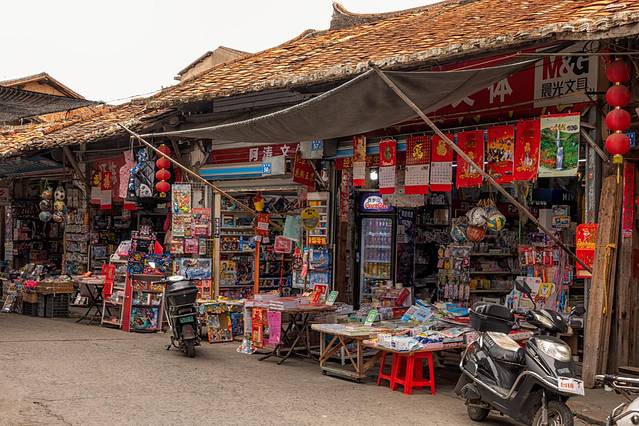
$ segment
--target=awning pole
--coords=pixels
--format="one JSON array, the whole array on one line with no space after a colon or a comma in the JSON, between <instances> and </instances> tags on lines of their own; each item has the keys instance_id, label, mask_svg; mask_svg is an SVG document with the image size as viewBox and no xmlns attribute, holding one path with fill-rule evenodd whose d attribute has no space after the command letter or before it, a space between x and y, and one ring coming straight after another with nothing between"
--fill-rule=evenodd
<instances>
[{"instance_id":1,"label":"awning pole","mask_svg":"<svg viewBox=\"0 0 639 426\"><path fill-rule=\"evenodd\" d=\"M151 149L157 154L168 159L171 163L199 181L208 186L218 193L235 203L240 207L257 217L257 213L247 205L243 203L204 178L197 173L182 164L170 156L163 153L139 135L120 123L117 123L119 126L139 141ZM270 221L270 223L276 230L282 230L281 226L274 222Z\"/></svg>"},{"instance_id":2,"label":"awning pole","mask_svg":"<svg viewBox=\"0 0 639 426\"><path fill-rule=\"evenodd\" d=\"M398 86L380 70L376 67L372 67L378 76L414 111L439 137L465 161L475 169L499 192L511 203L517 207L522 212L538 227L546 234L563 250L586 270L592 274L592 269L580 259L550 230L540 223L538 219L524 206L520 203L488 174L481 168L460 148L449 139L427 116Z\"/></svg>"}]
</instances>

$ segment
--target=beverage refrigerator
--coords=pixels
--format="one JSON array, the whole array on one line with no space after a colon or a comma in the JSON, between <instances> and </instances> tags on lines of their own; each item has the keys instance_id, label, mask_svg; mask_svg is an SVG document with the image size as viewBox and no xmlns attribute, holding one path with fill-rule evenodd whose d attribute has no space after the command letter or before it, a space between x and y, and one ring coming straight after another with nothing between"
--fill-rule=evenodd
<instances>
[{"instance_id":1,"label":"beverage refrigerator","mask_svg":"<svg viewBox=\"0 0 639 426\"><path fill-rule=\"evenodd\" d=\"M372 289L379 284L385 284L389 282L394 282L395 242L395 226L396 216L393 208L384 204L382 198L377 194L365 194L360 197L357 215L359 245L358 250L358 268L359 282L356 288L355 300L358 306L371 300Z\"/></svg>"}]
</instances>

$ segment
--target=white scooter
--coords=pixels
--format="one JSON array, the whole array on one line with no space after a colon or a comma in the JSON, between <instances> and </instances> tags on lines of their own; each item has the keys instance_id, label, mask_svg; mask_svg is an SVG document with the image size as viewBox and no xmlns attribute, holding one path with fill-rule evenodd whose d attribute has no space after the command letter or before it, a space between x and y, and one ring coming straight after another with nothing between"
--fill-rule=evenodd
<instances>
[{"instance_id":1,"label":"white scooter","mask_svg":"<svg viewBox=\"0 0 639 426\"><path fill-rule=\"evenodd\" d=\"M639 378L628 377L613 375L597 375L595 377L598 384L603 385L604 389L610 391L614 391L625 396L629 401L617 406L608 417L606 423L607 426L624 426L639 425L639 397L632 399L633 396L639 394Z\"/></svg>"}]
</instances>

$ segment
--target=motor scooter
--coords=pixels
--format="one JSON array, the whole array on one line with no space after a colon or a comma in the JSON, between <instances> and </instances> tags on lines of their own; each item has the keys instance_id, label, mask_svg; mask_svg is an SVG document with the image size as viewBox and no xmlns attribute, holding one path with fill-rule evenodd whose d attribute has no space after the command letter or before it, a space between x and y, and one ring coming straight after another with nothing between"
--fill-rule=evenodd
<instances>
[{"instance_id":1,"label":"motor scooter","mask_svg":"<svg viewBox=\"0 0 639 426\"><path fill-rule=\"evenodd\" d=\"M185 355L191 358L195 356L195 346L200 346L200 327L197 315L197 310L196 301L198 289L193 282L181 276L171 276L166 281L167 285L166 294L166 312L167 320L172 331L171 342L166 349L168 350L173 346L184 352Z\"/></svg>"},{"instance_id":2,"label":"motor scooter","mask_svg":"<svg viewBox=\"0 0 639 426\"><path fill-rule=\"evenodd\" d=\"M616 407L608 417L606 422L606 426L626 426L639 425L639 396L633 400L632 397L639 394L639 377L630 377L614 375L597 375L595 378L598 385L602 386L607 390L616 392L625 396L628 401Z\"/></svg>"},{"instance_id":3,"label":"motor scooter","mask_svg":"<svg viewBox=\"0 0 639 426\"><path fill-rule=\"evenodd\" d=\"M530 425L573 425L573 414L565 402L573 395L584 395L583 382L576 377L570 347L560 340L556 335L568 333L570 329L566 321L556 312L545 309L538 309L531 295L531 289L527 284L517 282L516 287L533 301L534 308L525 313L526 322L537 329L523 347L507 335L517 323L513 311L504 306L492 303L478 302L470 310L471 326L478 331L478 338L467 346L460 364L462 374L455 389L456 393L465 400L469 417L475 421L484 421L492 409L519 422Z\"/></svg>"}]
</instances>

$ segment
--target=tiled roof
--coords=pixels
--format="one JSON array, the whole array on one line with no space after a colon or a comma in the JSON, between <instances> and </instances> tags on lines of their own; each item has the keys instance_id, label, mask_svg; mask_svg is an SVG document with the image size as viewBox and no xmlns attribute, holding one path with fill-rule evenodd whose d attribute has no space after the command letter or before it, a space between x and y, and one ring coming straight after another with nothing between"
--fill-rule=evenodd
<instances>
[{"instance_id":1,"label":"tiled roof","mask_svg":"<svg viewBox=\"0 0 639 426\"><path fill-rule=\"evenodd\" d=\"M165 112L165 110L149 110L138 101L117 106L103 106L91 108L92 112L83 116L52 123L52 122L0 128L0 157L8 157L44 149L51 149L67 145L74 145L98 140L122 134L123 130L116 123L120 123L134 130L140 130L153 123L153 118Z\"/></svg>"},{"instance_id":2,"label":"tiled roof","mask_svg":"<svg viewBox=\"0 0 639 426\"><path fill-rule=\"evenodd\" d=\"M30 75L8 80L0 81L0 86L12 87L21 86L30 83L36 82L40 83L44 82L54 87L67 96L79 99L84 99L84 97L71 89L47 73L42 71L41 73Z\"/></svg>"},{"instance_id":3,"label":"tiled roof","mask_svg":"<svg viewBox=\"0 0 639 426\"><path fill-rule=\"evenodd\" d=\"M370 60L382 67L428 62L492 49L518 45L528 42L553 38L582 36L594 38L599 33L639 21L639 0L450 0L424 7L386 15L378 20L372 15L352 15L354 22L363 24L334 30L307 32L284 44L235 61L217 66L200 76L162 92L152 99L151 105L174 106L181 103L212 99L223 96L338 79L364 71ZM338 4L335 13L347 13Z\"/></svg>"},{"instance_id":4,"label":"tiled roof","mask_svg":"<svg viewBox=\"0 0 639 426\"><path fill-rule=\"evenodd\" d=\"M61 122L30 125L0 131L0 158L31 151L98 140L123 133L116 123L121 122L139 130L149 124L146 120L163 112L157 108L174 107L178 104L249 92L341 79L365 71L371 61L382 67L392 67L438 61L488 50L520 45L524 43L555 38L598 38L606 32L639 22L639 0L449 0L432 5L395 13L375 15L351 15L340 6L335 6L335 13L344 15L339 23L334 19L334 29L325 31L308 31L284 44L252 55L219 65L204 74L164 90L145 101L138 101L115 107L101 107L88 117L70 119ZM624 36L623 31L617 31L616 36Z\"/></svg>"}]
</instances>

